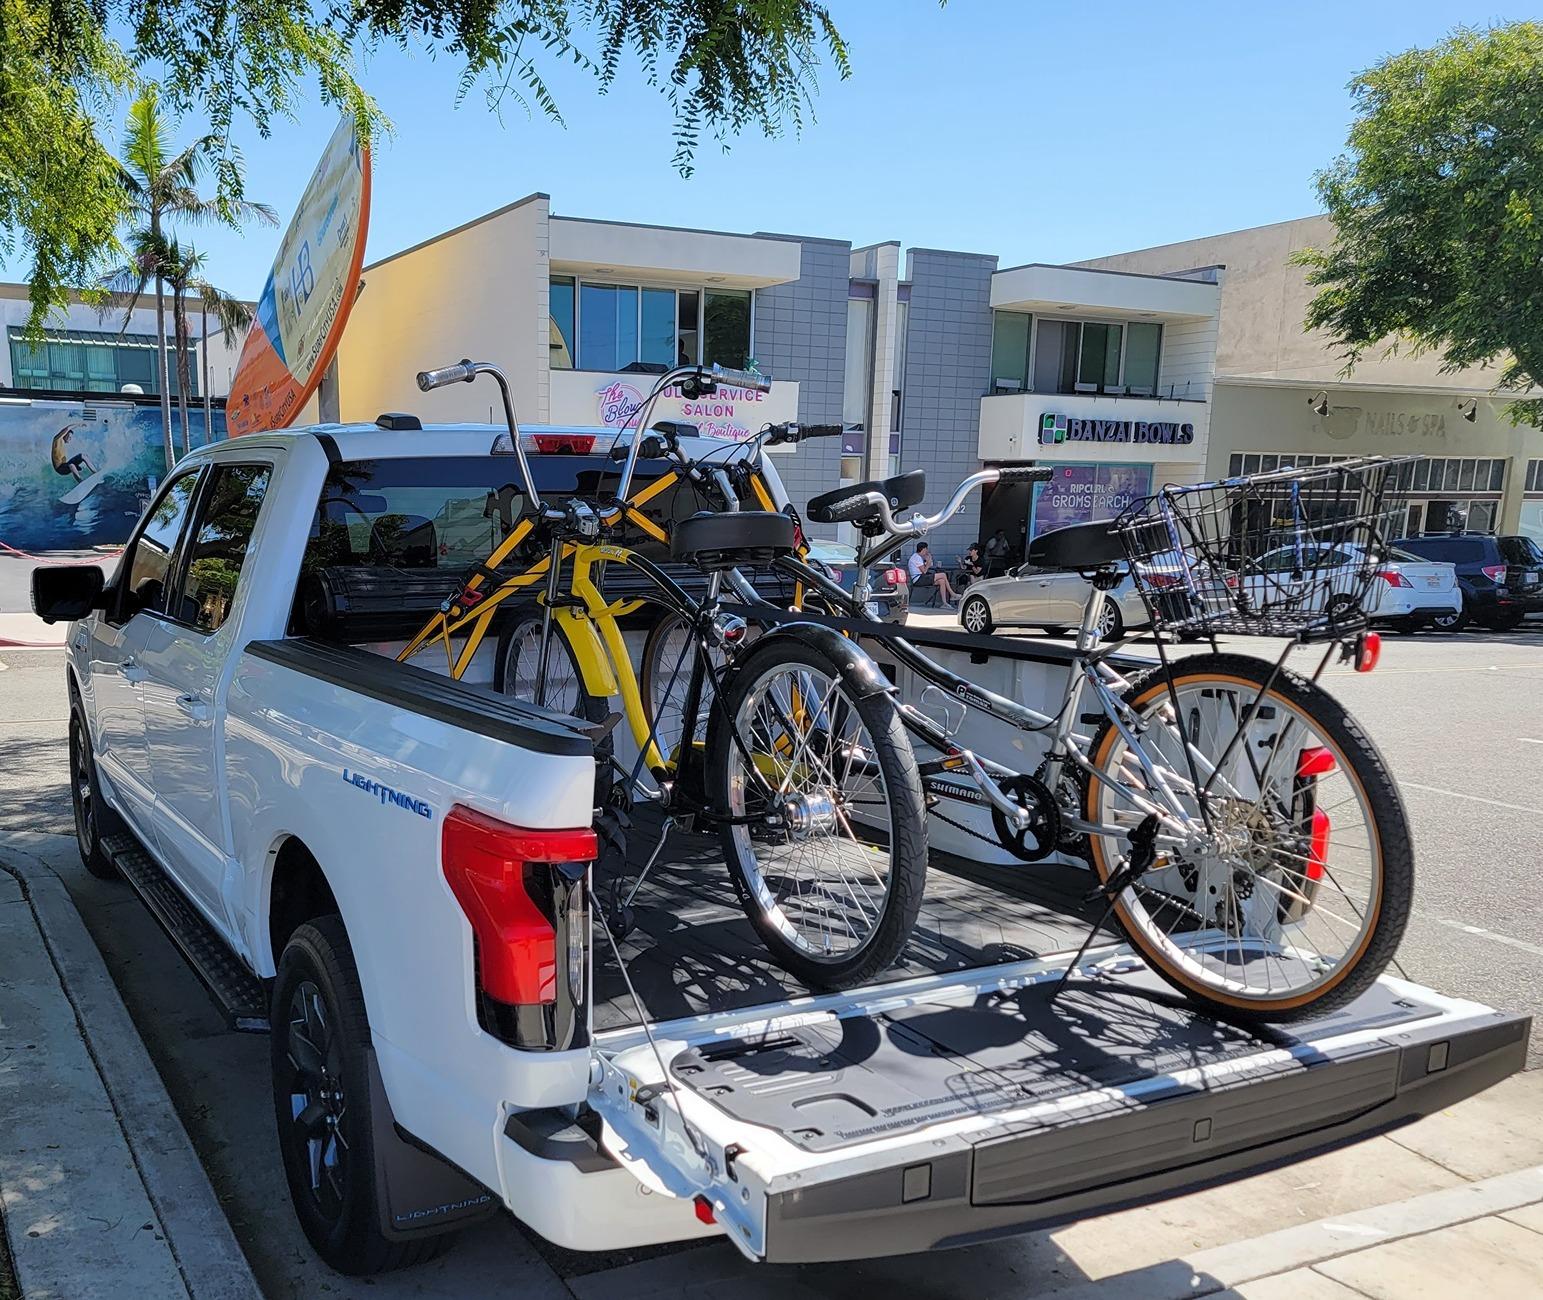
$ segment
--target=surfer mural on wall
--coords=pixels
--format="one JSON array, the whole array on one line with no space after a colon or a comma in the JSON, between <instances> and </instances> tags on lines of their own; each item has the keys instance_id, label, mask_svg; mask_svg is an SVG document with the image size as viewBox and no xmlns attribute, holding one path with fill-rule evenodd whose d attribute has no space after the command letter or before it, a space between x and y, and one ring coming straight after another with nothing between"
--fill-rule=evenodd
<instances>
[{"instance_id":1,"label":"surfer mural on wall","mask_svg":"<svg viewBox=\"0 0 1543 1300\"><path fill-rule=\"evenodd\" d=\"M115 394L92 399L11 399L0 406L0 541L27 551L70 550L123 543L166 471L159 405L153 397L134 400ZM190 408L190 436L195 449L210 440L203 429L203 408ZM224 415L217 405L213 412L213 439L224 436Z\"/></svg>"},{"instance_id":2,"label":"surfer mural on wall","mask_svg":"<svg viewBox=\"0 0 1543 1300\"><path fill-rule=\"evenodd\" d=\"M296 419L318 386L334 355L358 289L363 260L370 204L370 152L358 140L351 120L344 119L333 134L305 190L294 217L282 239L239 358L226 405L231 436L287 427Z\"/></svg>"}]
</instances>

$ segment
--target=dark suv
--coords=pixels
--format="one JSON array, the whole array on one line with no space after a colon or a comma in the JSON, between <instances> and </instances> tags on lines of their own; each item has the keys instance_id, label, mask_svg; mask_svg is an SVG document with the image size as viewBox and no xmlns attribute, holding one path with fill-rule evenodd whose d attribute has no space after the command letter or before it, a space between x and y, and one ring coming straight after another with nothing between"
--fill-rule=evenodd
<instances>
[{"instance_id":1,"label":"dark suv","mask_svg":"<svg viewBox=\"0 0 1543 1300\"><path fill-rule=\"evenodd\" d=\"M1453 563L1463 596L1462 612L1437 618L1432 621L1438 630L1457 631L1473 619L1494 630L1509 630L1519 625L1529 612L1543 612L1543 551L1530 537L1469 533L1430 534L1400 539L1393 544L1428 560Z\"/></svg>"}]
</instances>

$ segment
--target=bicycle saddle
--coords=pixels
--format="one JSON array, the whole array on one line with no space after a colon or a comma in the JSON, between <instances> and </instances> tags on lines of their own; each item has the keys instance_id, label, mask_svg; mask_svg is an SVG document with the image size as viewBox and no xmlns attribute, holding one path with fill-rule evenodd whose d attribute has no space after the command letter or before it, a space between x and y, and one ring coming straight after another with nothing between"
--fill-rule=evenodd
<instances>
[{"instance_id":1,"label":"bicycle saddle","mask_svg":"<svg viewBox=\"0 0 1543 1300\"><path fill-rule=\"evenodd\" d=\"M1040 534L1029 543L1025 559L1028 564L1041 569L1088 570L1123 562L1126 557L1119 533L1112 531L1114 520L1106 519L1082 524L1069 525Z\"/></svg>"},{"instance_id":2,"label":"bicycle saddle","mask_svg":"<svg viewBox=\"0 0 1543 1300\"><path fill-rule=\"evenodd\" d=\"M806 516L813 522L825 524L849 522L859 524L872 521L876 518L875 510L861 499L866 493L877 493L887 498L892 512L914 506L924 498L926 484L925 471L917 470L882 480L865 481L841 487L811 498L807 505Z\"/></svg>"},{"instance_id":3,"label":"bicycle saddle","mask_svg":"<svg viewBox=\"0 0 1543 1300\"><path fill-rule=\"evenodd\" d=\"M690 563L705 571L762 565L794 549L794 523L790 517L781 513L765 511L745 511L732 513L699 512L675 524L671 539L671 555L674 560Z\"/></svg>"}]
</instances>

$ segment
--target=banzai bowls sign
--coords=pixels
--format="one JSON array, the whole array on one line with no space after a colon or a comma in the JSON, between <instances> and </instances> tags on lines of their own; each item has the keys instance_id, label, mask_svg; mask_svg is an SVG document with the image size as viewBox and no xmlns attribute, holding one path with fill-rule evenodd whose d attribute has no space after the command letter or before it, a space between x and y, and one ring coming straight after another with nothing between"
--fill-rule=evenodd
<instances>
[{"instance_id":1,"label":"banzai bowls sign","mask_svg":"<svg viewBox=\"0 0 1543 1300\"><path fill-rule=\"evenodd\" d=\"M1043 445L1057 445L1069 442L1106 442L1169 445L1188 445L1194 441L1194 426L1189 423L1158 421L1114 420L1071 417L1061 413L1047 412L1042 415L1039 441Z\"/></svg>"}]
</instances>

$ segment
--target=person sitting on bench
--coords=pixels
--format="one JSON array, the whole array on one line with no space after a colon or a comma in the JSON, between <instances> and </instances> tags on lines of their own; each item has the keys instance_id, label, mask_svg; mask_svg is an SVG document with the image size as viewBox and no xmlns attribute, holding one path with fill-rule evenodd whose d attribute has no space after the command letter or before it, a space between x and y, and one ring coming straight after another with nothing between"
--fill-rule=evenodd
<instances>
[{"instance_id":1,"label":"person sitting on bench","mask_svg":"<svg viewBox=\"0 0 1543 1300\"><path fill-rule=\"evenodd\" d=\"M955 596L946 574L937 571L927 543L920 541L908 563L910 586L913 592L921 588L932 587L937 597L950 608L954 608Z\"/></svg>"}]
</instances>

